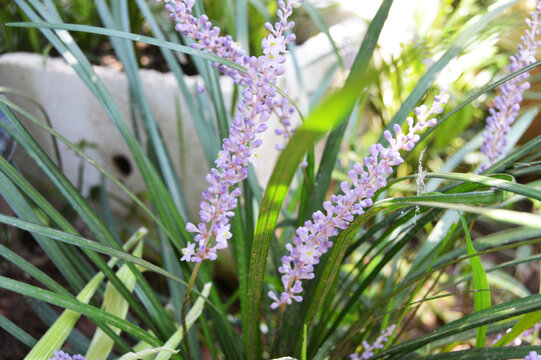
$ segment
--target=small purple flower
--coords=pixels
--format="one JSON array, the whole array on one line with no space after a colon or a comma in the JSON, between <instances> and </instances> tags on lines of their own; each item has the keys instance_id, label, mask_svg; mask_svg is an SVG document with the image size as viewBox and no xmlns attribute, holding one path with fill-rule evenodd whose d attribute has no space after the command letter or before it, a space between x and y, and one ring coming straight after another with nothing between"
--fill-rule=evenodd
<instances>
[{"instance_id":1,"label":"small purple flower","mask_svg":"<svg viewBox=\"0 0 541 360\"><path fill-rule=\"evenodd\" d=\"M536 351L532 351L523 359L526 360L541 360L541 355L538 355Z\"/></svg>"},{"instance_id":2,"label":"small purple flower","mask_svg":"<svg viewBox=\"0 0 541 360\"><path fill-rule=\"evenodd\" d=\"M343 181L340 186L343 194L331 196L330 201L323 202L323 208L325 212L317 211L312 215L312 220L305 221L304 225L298 228L292 244L286 244L286 250L290 253L282 257L282 265L277 269L282 275L281 279L284 289L279 299L272 291L267 294L273 301L270 308L275 309L292 303L292 299L301 302L302 279L310 279L314 277L314 266L319 263L319 259L332 246L331 237L338 235L339 231L347 228L350 222L354 220L354 215L361 215L365 208L372 205L372 198L376 191L387 185L385 177L393 172L392 167L401 164L403 160L400 155L400 150L411 151L420 139L419 132L426 128L434 126L438 121L434 118L428 118L435 114L439 114L443 111L442 107L448 100L448 94L442 93L434 98L434 103L430 109L423 105L414 110L418 120L415 125L412 116L406 119L409 129L408 134L403 134L400 126L394 124L395 137L388 131L384 131L384 137L391 145L386 148L380 144L373 145L369 147L370 156L364 159L362 164L356 163L348 173L351 182Z\"/></svg>"},{"instance_id":3,"label":"small purple flower","mask_svg":"<svg viewBox=\"0 0 541 360\"><path fill-rule=\"evenodd\" d=\"M485 170L502 157L504 149L507 143L506 137L510 130L510 127L517 118L524 91L530 88L530 83L526 81L529 77L529 73L525 72L504 83L500 88L500 94L494 100L494 107L489 109L490 116L486 118L486 127L483 133L484 139L484 144L481 149L487 158L487 163L482 165L481 171ZM536 11L530 13L531 18L525 20L528 27L525 33L521 38L521 43L518 47L518 53L512 56L508 68L511 73L516 71L535 62L536 49L541 43L535 40L541 31L540 24L541 0L537 0Z\"/></svg>"},{"instance_id":4,"label":"small purple flower","mask_svg":"<svg viewBox=\"0 0 541 360\"><path fill-rule=\"evenodd\" d=\"M362 342L363 350L362 354L358 353L354 353L350 355L350 360L361 360L368 359L374 355L374 350L379 349L383 349L385 344L388 340L388 337L392 335L396 327L397 326L393 324L386 329L381 331L380 336L371 344L365 341Z\"/></svg>"},{"instance_id":5,"label":"small purple flower","mask_svg":"<svg viewBox=\"0 0 541 360\"><path fill-rule=\"evenodd\" d=\"M195 243L188 243L188 245L186 248L182 249L183 255L181 259L179 260L184 261L190 261L191 257L195 252L194 250L195 246Z\"/></svg>"},{"instance_id":6,"label":"small purple flower","mask_svg":"<svg viewBox=\"0 0 541 360\"><path fill-rule=\"evenodd\" d=\"M62 351L55 351L52 358L48 359L49 360L86 360L86 358L84 356L80 355L75 355L71 356L68 354Z\"/></svg>"},{"instance_id":7,"label":"small purple flower","mask_svg":"<svg viewBox=\"0 0 541 360\"><path fill-rule=\"evenodd\" d=\"M241 192L236 185L248 177L249 164L257 165L258 159L257 149L263 142L256 137L267 129L266 123L273 110L278 113L282 126L287 127L292 113L284 101L278 102L274 99L278 92L271 86L285 71L283 66L287 44L295 40L295 35L284 35L294 27L294 22L287 22L294 5L304 0L279 0L277 14L279 21L274 24L266 23L265 27L270 33L262 42L263 55L249 57L239 45L232 40L231 36L220 36L220 29L212 25L207 16L202 14L198 19L192 15L194 0L172 0L167 2L166 9L171 13L170 18L177 22L175 28L185 36L194 40L191 46L196 49L213 53L247 68L246 74L223 65L213 64L220 72L231 77L235 83L244 88L228 137L223 140L222 148L215 162L217 167L212 169L205 179L209 185L208 189L202 194L203 200L200 204L200 222L197 226L188 222L186 230L196 234L194 239L197 244L189 243L187 248L183 249L183 261L199 262L206 259L213 260L217 259L216 250L227 248L227 242L231 237L229 219L235 215L233 211L237 206L237 199Z\"/></svg>"}]
</instances>

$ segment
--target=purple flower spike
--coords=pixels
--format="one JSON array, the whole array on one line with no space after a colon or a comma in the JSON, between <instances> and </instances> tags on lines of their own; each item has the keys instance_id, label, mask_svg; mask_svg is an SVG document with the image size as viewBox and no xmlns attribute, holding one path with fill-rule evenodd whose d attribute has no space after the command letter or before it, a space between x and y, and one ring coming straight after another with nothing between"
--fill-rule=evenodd
<instances>
[{"instance_id":1,"label":"purple flower spike","mask_svg":"<svg viewBox=\"0 0 541 360\"><path fill-rule=\"evenodd\" d=\"M85 357L81 355L77 355L71 356L68 354L62 351L55 351L52 358L48 359L49 360L86 360L86 358Z\"/></svg>"},{"instance_id":2,"label":"purple flower spike","mask_svg":"<svg viewBox=\"0 0 541 360\"><path fill-rule=\"evenodd\" d=\"M529 73L525 72L504 83L500 88L500 94L495 99L494 107L489 109L490 116L486 118L486 127L483 133L484 139L484 144L481 150L487 157L487 163L482 165L481 171L484 171L502 157L504 148L507 143L506 137L510 129L518 114L524 91L530 88L530 83L526 81L529 77ZM540 24L541 0L537 0L536 11L530 13L530 18L525 20L528 27L525 33L521 38L521 43L518 47L518 52L510 58L510 64L508 68L511 73L516 71L535 62L536 49L541 43L536 40L541 31Z\"/></svg>"},{"instance_id":3,"label":"purple flower spike","mask_svg":"<svg viewBox=\"0 0 541 360\"><path fill-rule=\"evenodd\" d=\"M400 155L401 150L411 151L420 139L418 133L426 128L436 125L437 120L430 117L434 114L439 114L443 111L442 107L448 100L448 94L443 93L435 97L433 105L430 109L423 105L415 109L415 113L418 120L416 125L411 117L406 120L409 130L407 134L402 133L401 126L394 125L395 137L389 131L385 131L384 135L390 146L386 148L380 144L370 146L370 156L363 159L363 164L357 163L348 173L351 182L344 181L341 185L342 194L331 196L330 200L323 203L324 212L318 211L312 215L312 220L305 221L304 225L298 228L292 244L285 245L289 254L282 257L282 265L277 269L282 275L282 282L284 289L279 298L273 291L267 294L273 301L270 308L275 309L292 303L292 299L301 303L302 279L310 279L314 277L314 266L319 263L320 257L327 252L332 245L328 238L338 235L339 231L347 228L356 215L364 214L364 208L372 206L372 198L376 192L387 184L385 176L392 173L392 167L401 164L403 160Z\"/></svg>"},{"instance_id":4,"label":"purple flower spike","mask_svg":"<svg viewBox=\"0 0 541 360\"><path fill-rule=\"evenodd\" d=\"M380 336L371 344L365 341L362 342L363 350L362 354L358 353L354 353L350 355L350 360L362 360L371 358L374 354L374 350L379 349L383 349L388 340L389 336L391 336L397 326L393 324L386 329L381 331Z\"/></svg>"},{"instance_id":5,"label":"purple flower spike","mask_svg":"<svg viewBox=\"0 0 541 360\"><path fill-rule=\"evenodd\" d=\"M278 92L271 85L285 72L284 65L287 44L295 40L294 34L285 36L286 31L293 29L294 23L288 21L294 6L304 0L279 1L277 13L279 20L273 25L268 23L264 26L270 33L262 42L263 55L256 57L248 57L240 45L232 40L231 36L220 36L220 29L212 25L207 16L203 15L197 18L192 15L194 0L172 0L167 2L166 9L171 13L170 18L177 22L175 29L193 40L192 48L213 53L247 68L247 75L224 65L212 64L221 72L231 77L237 85L243 86L242 97L227 138L223 140L222 149L215 160L216 165L205 178L209 185L208 189L202 194L203 200L200 204L200 222L197 226L191 223L186 226L187 231L195 233L195 243L189 243L183 251L182 261L200 262L207 259L214 261L217 257L216 250L229 247L227 242L232 236L230 229L229 220L234 214L240 190L236 185L248 176L249 164L257 164L258 158L257 149L263 142L256 137L267 129L266 123L273 110L277 113L284 128L283 133L286 138L292 133L288 128L292 112L288 102L274 100Z\"/></svg>"},{"instance_id":6,"label":"purple flower spike","mask_svg":"<svg viewBox=\"0 0 541 360\"><path fill-rule=\"evenodd\" d=\"M541 355L538 355L538 353L534 351L532 351L523 359L526 360L541 360Z\"/></svg>"}]
</instances>

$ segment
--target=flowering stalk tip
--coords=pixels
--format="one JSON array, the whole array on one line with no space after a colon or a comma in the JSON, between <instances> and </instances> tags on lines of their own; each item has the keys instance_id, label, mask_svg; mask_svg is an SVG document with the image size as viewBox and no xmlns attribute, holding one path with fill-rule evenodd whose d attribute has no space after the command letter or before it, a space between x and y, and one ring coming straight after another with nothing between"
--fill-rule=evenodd
<instances>
[{"instance_id":1,"label":"flowering stalk tip","mask_svg":"<svg viewBox=\"0 0 541 360\"><path fill-rule=\"evenodd\" d=\"M482 153L487 157L487 162L481 166L481 171L484 171L502 157L504 149L507 143L506 137L510 130L510 126L514 123L520 109L520 104L523 98L523 93L530 88L530 83L526 80L530 77L528 72L525 72L504 83L500 88L500 94L494 100L494 106L489 109L489 115L486 120L486 127L483 133L484 143L481 149ZM541 31L540 24L541 4L541 0L537 0L536 10L530 13L530 17L525 21L528 27L525 33L521 38L521 43L518 47L518 52L510 58L510 64L507 69L512 73L535 62L536 49L541 43L541 42L536 40Z\"/></svg>"},{"instance_id":2,"label":"flowering stalk tip","mask_svg":"<svg viewBox=\"0 0 541 360\"><path fill-rule=\"evenodd\" d=\"M354 215L360 215L364 213L364 209L372 205L372 198L376 192L387 184L385 177L393 172L392 167L400 164L404 161L400 155L400 150L411 151L420 139L418 133L425 129L436 125L437 120L430 117L435 114L440 114L443 110L442 106L448 101L449 96L443 92L434 98L434 102L429 109L424 104L413 110L418 120L416 124L411 116L406 119L409 129L405 135L399 125L394 125L395 136L389 131L384 131L384 137L390 143L387 148L380 144L371 145L369 149L370 155L363 159L363 163L356 163L348 173L350 181L345 181L340 184L343 194L331 196L330 200L323 203L324 212L316 211L312 216L312 220L305 221L304 225L298 228L292 244L287 244L286 248L289 254L282 257L282 265L277 269L282 275L282 282L284 289L279 298L272 290L267 294L273 301L271 305L272 310L290 304L294 301L302 302L302 280L314 278L314 266L318 264L320 258L332 246L331 237L338 235L339 231L347 228L350 222L354 220Z\"/></svg>"},{"instance_id":3,"label":"flowering stalk tip","mask_svg":"<svg viewBox=\"0 0 541 360\"><path fill-rule=\"evenodd\" d=\"M362 342L363 349L363 353L354 353L350 355L350 360L362 360L371 358L374 354L374 350L379 349L383 349L388 340L389 336L391 336L397 326L393 324L386 329L382 330L381 333L375 341L371 344L365 341Z\"/></svg>"},{"instance_id":4,"label":"flowering stalk tip","mask_svg":"<svg viewBox=\"0 0 541 360\"><path fill-rule=\"evenodd\" d=\"M236 185L248 177L249 164L256 164L258 160L257 148L261 147L262 141L257 135L267 130L266 123L273 111L277 113L284 128L281 132L287 139L292 132L289 128L292 111L287 100L275 100L277 90L271 85L285 72L284 65L287 44L295 40L295 35L286 33L294 27L294 23L288 20L295 6L303 0L278 0L277 20L276 24L266 23L265 28L271 33L262 40L262 55L258 57L250 56L229 35L220 37L220 29L212 24L205 14L196 19L192 12L195 0L173 0L167 2L166 6L172 20L177 22L175 29L194 41L190 47L212 53L247 68L247 73L216 63L211 64L222 73L231 77L235 83L244 88L228 137L223 140L222 148L215 161L216 165L205 178L209 186L203 194L199 213L201 222L197 225L188 222L186 230L195 234L195 243L189 243L183 250L182 261L199 262L206 259L213 260L217 258L216 250L229 247L227 241L232 237L229 220L233 215L238 203L237 199L241 192Z\"/></svg>"}]
</instances>

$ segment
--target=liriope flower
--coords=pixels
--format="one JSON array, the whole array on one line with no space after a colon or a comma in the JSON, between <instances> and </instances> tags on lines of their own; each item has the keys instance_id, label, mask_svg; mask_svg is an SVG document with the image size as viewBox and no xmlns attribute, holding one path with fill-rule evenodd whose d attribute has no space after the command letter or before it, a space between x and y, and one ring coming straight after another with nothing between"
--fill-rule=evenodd
<instances>
[{"instance_id":1,"label":"liriope flower","mask_svg":"<svg viewBox=\"0 0 541 360\"><path fill-rule=\"evenodd\" d=\"M391 336L396 326L394 324L383 330L382 329L381 333L375 341L371 344L365 341L362 342L363 350L362 348L362 353L354 353L350 355L350 360L361 360L368 359L373 356L376 349L383 349L388 340L388 337Z\"/></svg>"},{"instance_id":2,"label":"liriope flower","mask_svg":"<svg viewBox=\"0 0 541 360\"><path fill-rule=\"evenodd\" d=\"M484 139L484 144L481 150L487 158L487 162L480 167L482 172L502 157L504 148L507 143L506 137L510 129L518 114L524 91L530 88L530 83L526 81L529 77L529 73L525 72L504 83L500 88L500 94L494 99L494 107L489 109L490 116L486 118L486 127L483 133ZM536 49L541 43L535 40L541 31L540 26L541 0L537 0L536 11L530 13L530 18L526 19L526 23L528 27L525 33L521 38L521 43L518 47L518 52L510 58L510 64L508 68L511 73L516 71L535 62Z\"/></svg>"},{"instance_id":3,"label":"liriope flower","mask_svg":"<svg viewBox=\"0 0 541 360\"><path fill-rule=\"evenodd\" d=\"M196 0L168 0L165 8L171 13L170 18L177 22L175 29L187 37L195 41L190 47L212 53L245 67L251 67L250 58L238 42L234 41L230 35L220 36L220 29L212 24L204 13L198 19L191 13ZM283 35L287 30L293 28L294 24L286 19L291 15L293 5L305 0L289 0L288 4L281 0L278 3L279 7L277 14L280 21L273 26L270 22L265 24L265 28L271 32L267 37L262 40L262 48L265 56L261 58L264 63L268 60L283 63L287 44L295 39L295 34ZM283 136L286 141L293 131L291 120L294 111L284 110L284 106L290 105L286 98L282 97L274 102L273 110L278 117L281 126L276 134ZM220 72L231 77L236 84L248 87L251 81L250 77L225 65L213 63L212 66L217 67ZM279 150L284 147L282 143L278 143L275 147ZM200 92L205 88L200 85Z\"/></svg>"},{"instance_id":4,"label":"liriope flower","mask_svg":"<svg viewBox=\"0 0 541 360\"><path fill-rule=\"evenodd\" d=\"M395 124L394 130L397 136L393 137L390 131L385 131L384 136L390 145L386 148L380 144L373 145L369 147L370 156L363 159L363 164L357 162L348 173L350 182L345 181L340 184L343 194L331 196L330 201L323 202L323 208L325 212L317 211L312 215L312 220L305 221L304 225L298 228L292 244L287 244L286 248L289 253L281 258L282 265L277 269L282 275L282 282L284 290L279 297L272 291L267 294L273 301L271 305L272 310L290 303L294 300L298 302L302 302L302 280L314 278L314 266L319 263L320 257L327 252L332 245L330 238L337 235L340 230L346 229L355 216L363 213L364 209L372 205L372 198L376 192L387 184L385 177L393 172L392 167L401 164L403 160L400 155L401 150L410 151L420 139L419 132L426 128L434 126L438 121L434 118L429 118L434 114L439 114L443 111L442 107L448 100L448 95L443 93L436 96L430 110L424 104L414 110L415 114L418 120L416 124L412 117L406 118L409 129L407 134L402 133L401 127Z\"/></svg>"},{"instance_id":5,"label":"liriope flower","mask_svg":"<svg viewBox=\"0 0 541 360\"><path fill-rule=\"evenodd\" d=\"M48 359L49 360L86 360L86 358L84 356L80 355L75 355L71 356L68 354L62 351L55 351L52 358Z\"/></svg>"},{"instance_id":6,"label":"liriope flower","mask_svg":"<svg viewBox=\"0 0 541 360\"><path fill-rule=\"evenodd\" d=\"M541 355L537 355L539 354L535 351L531 351L524 359L525 360L541 360Z\"/></svg>"},{"instance_id":7,"label":"liriope flower","mask_svg":"<svg viewBox=\"0 0 541 360\"><path fill-rule=\"evenodd\" d=\"M287 44L295 39L295 34L284 35L294 27L294 23L288 21L294 6L303 0L279 0L277 14L279 21L274 24L266 23L265 28L271 33L262 42L263 55L250 58L230 36L220 36L220 29L212 25L205 14L197 18L191 15L195 0L175 0L167 2L166 7L171 13L171 19L177 21L176 30L195 41L191 46L197 49L210 52L239 64L247 68L247 75L223 65L213 64L223 73L233 78L236 83L244 87L239 105L227 138L223 140L222 149L215 160L216 165L205 178L209 185L208 189L202 194L203 200L200 204L200 222L197 226L191 222L187 224L186 229L195 234L195 243L189 243L183 250L182 261L200 262L205 259L216 260L216 250L227 248L227 242L231 237L229 218L233 216L241 190L235 185L247 178L249 163L256 164L258 156L257 149L263 142L256 136L267 129L266 121L270 118L271 111L277 107L275 99L277 92L271 85L285 72L284 65ZM285 110L284 115L289 114L289 110Z\"/></svg>"}]
</instances>

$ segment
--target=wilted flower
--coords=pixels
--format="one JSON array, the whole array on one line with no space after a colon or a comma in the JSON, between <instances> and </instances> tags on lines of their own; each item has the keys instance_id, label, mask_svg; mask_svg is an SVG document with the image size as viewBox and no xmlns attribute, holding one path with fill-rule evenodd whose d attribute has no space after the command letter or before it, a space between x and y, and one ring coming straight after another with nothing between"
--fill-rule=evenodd
<instances>
[{"instance_id":1,"label":"wilted flower","mask_svg":"<svg viewBox=\"0 0 541 360\"><path fill-rule=\"evenodd\" d=\"M298 302L302 301L300 294L303 290L301 280L314 278L314 266L319 263L319 259L332 246L331 237L338 235L339 231L347 228L350 222L354 220L354 215L361 215L365 208L372 205L372 198L376 192L387 184L385 177L393 172L392 167L401 164L403 160L400 155L401 150L411 151L420 139L419 132L426 128L434 126L438 121L434 118L428 119L434 114L439 114L443 111L442 107L448 100L448 95L442 93L435 97L433 105L429 110L424 104L414 110L419 121L414 125L414 119L410 117L406 120L409 130L407 134L403 134L400 126L394 125L395 137L388 131L384 131L384 137L391 145L386 148L380 144L370 146L370 156L363 159L363 164L357 162L348 173L350 180L342 182L340 186L343 194L331 196L330 201L323 202L323 208L325 212L317 211L312 215L312 220L305 221L304 225L298 228L292 244L285 245L289 253L281 258L282 264L277 270L282 274L282 282L284 290L279 297L271 291L267 295L274 301L271 305L272 310L290 303L294 300Z\"/></svg>"}]
</instances>

